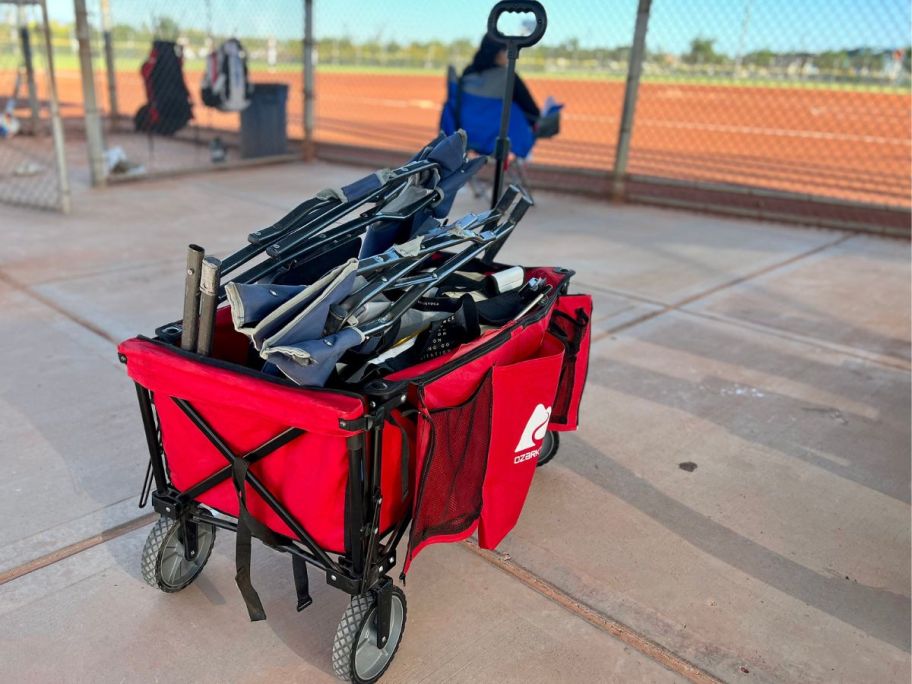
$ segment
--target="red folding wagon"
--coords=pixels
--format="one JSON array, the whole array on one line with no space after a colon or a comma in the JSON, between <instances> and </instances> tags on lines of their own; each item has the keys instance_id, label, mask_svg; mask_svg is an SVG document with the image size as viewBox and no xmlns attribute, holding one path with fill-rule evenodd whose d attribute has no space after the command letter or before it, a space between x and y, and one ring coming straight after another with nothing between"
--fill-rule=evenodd
<instances>
[{"instance_id":1,"label":"red folding wagon","mask_svg":"<svg viewBox=\"0 0 912 684\"><path fill-rule=\"evenodd\" d=\"M403 636L407 599L389 576L398 563L397 547L411 524L401 575L427 545L464 539L477 532L480 547L493 549L517 522L536 468L555 456L560 431L575 430L588 362L591 297L568 294L571 272L558 268L533 268L525 275L544 278L552 287L550 296L525 316L447 354L367 384L360 393L298 386L250 370L246 364L248 339L232 330L228 308L218 310L211 357L183 351L165 336L132 338L119 345L119 356L135 384L150 454L153 508L162 516L151 531L143 551L142 570L145 580L165 592L178 592L193 582L208 561L218 527L236 532L237 582L253 620L266 617L249 577L251 537L292 556L298 611L310 604L306 565L324 574L327 583L353 596L338 627L332 650L335 673L357 682L376 681L389 665Z\"/></svg>"}]
</instances>

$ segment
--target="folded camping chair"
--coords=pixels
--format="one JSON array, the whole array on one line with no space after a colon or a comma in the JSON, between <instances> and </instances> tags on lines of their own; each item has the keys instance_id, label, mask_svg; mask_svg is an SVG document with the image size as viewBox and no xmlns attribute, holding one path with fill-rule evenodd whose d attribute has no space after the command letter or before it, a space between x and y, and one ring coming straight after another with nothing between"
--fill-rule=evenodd
<instances>
[{"instance_id":1,"label":"folded camping chair","mask_svg":"<svg viewBox=\"0 0 912 684\"><path fill-rule=\"evenodd\" d=\"M408 163L397 169L382 169L341 188L329 188L303 203L272 225L255 231L248 236L249 244L221 261L220 274L222 278L246 265L246 270L233 276L232 282L239 284L260 282L280 286L311 282L331 269L359 256L363 259L384 254L393 244L405 242L434 232L444 223L459 190L485 162L486 158L466 159L466 133L458 131L448 136L440 134L427 145ZM172 341L182 334L181 324L177 321L156 329L156 333ZM360 216L341 223L347 216L360 210ZM225 284L219 290L218 300L225 299Z\"/></svg>"},{"instance_id":2,"label":"folded camping chair","mask_svg":"<svg viewBox=\"0 0 912 684\"><path fill-rule=\"evenodd\" d=\"M484 163L485 159L466 159L466 134L461 130L447 136L439 136L408 164L395 171L385 170L379 171L343 188L323 190L318 196L331 198L338 202L338 208L331 216L319 215L317 219L274 239L264 251L274 260L242 275L247 282L262 278L276 266L311 260L319 253L327 257L321 264L318 274L356 255L365 258L382 252L394 244L404 242L434 229L447 217L459 190ZM348 221L338 225L334 222L369 200L375 207ZM302 276L291 267L272 282L291 282ZM391 186L390 178L396 179Z\"/></svg>"},{"instance_id":3,"label":"folded camping chair","mask_svg":"<svg viewBox=\"0 0 912 684\"><path fill-rule=\"evenodd\" d=\"M480 155L493 155L499 131L503 93L491 90L476 82L472 75L460 78L453 67L449 66L447 72L447 98L441 113L440 128L446 135L463 128L468 138L468 149ZM523 111L513 102L511 109L508 133L512 158L507 166L508 182L520 186L530 198L530 188L525 172L525 163L535 143L534 132ZM486 191L475 178L469 182L477 199Z\"/></svg>"},{"instance_id":4,"label":"folded camping chair","mask_svg":"<svg viewBox=\"0 0 912 684\"><path fill-rule=\"evenodd\" d=\"M382 254L360 261L354 258L333 269L313 284L293 286L228 282L226 290L235 329L250 338L262 358L294 382L307 386L323 386L343 354L396 326L428 291L473 259L479 258L491 245L506 238L532 203L510 188L498 208L477 216L472 214L453 224L390 249L385 259ZM453 247L468 242L468 247L454 253L445 253L446 261L429 272L413 273L414 269L446 247ZM394 301L384 299L377 310L365 317L364 304L394 286L403 293ZM438 318L430 315L425 322L431 323ZM370 353L376 353L377 345L370 345ZM372 282L369 276L382 271Z\"/></svg>"}]
</instances>

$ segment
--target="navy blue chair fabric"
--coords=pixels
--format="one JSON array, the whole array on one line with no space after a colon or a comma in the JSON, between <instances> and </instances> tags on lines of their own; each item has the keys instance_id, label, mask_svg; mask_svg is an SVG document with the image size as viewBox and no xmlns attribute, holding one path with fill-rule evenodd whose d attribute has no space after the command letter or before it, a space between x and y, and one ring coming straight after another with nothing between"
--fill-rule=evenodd
<instances>
[{"instance_id":1,"label":"navy blue chair fabric","mask_svg":"<svg viewBox=\"0 0 912 684\"><path fill-rule=\"evenodd\" d=\"M502 107L502 102L500 98L485 97L465 92L459 93L458 81L448 80L448 97L441 114L440 127L445 134L450 134L460 127L466 131L468 138L468 147L474 152L485 155L493 154L499 130ZM512 102L508 134L511 145L511 153L524 160L530 153L534 145L535 139L532 128L519 106ZM460 112L457 118L456 105L458 99L460 106Z\"/></svg>"}]
</instances>

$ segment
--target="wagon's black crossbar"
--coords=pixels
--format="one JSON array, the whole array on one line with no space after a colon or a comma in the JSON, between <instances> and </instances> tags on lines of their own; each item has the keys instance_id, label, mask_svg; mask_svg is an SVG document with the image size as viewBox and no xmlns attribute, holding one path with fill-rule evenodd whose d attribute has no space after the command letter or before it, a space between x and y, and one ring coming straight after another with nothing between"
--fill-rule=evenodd
<instances>
[{"instance_id":1,"label":"wagon's black crossbar","mask_svg":"<svg viewBox=\"0 0 912 684\"><path fill-rule=\"evenodd\" d=\"M302 428L288 428L263 444L240 457L252 464L257 462L286 444L305 432ZM231 477L231 466L229 465L207 477L181 493L180 499L188 501L194 500L210 489Z\"/></svg>"},{"instance_id":2,"label":"wagon's black crossbar","mask_svg":"<svg viewBox=\"0 0 912 684\"><path fill-rule=\"evenodd\" d=\"M342 569L330 557L315 541L298 521L287 510L262 483L256 475L248 471L246 478L254 490L292 531L305 546L328 568L341 573ZM173 401L229 463L233 464L235 460L242 457L232 451L219 435L186 400L172 397ZM300 435L303 431L288 436L286 431L274 437L250 453L256 455L259 460ZM231 465L227 469L230 474ZM196 488L204 483L199 483ZM221 471L215 475L220 475Z\"/></svg>"},{"instance_id":3,"label":"wagon's black crossbar","mask_svg":"<svg viewBox=\"0 0 912 684\"><path fill-rule=\"evenodd\" d=\"M335 561L321 548L292 514L271 494L257 477L249 472L250 466L307 432L297 428L286 429L242 456L236 454L187 400L170 398L231 465L211 474L182 493L172 486L167 471L151 391L135 383L150 455L150 466L156 487L151 497L156 510L163 515L192 522L205 523L237 532L244 526L249 530L250 521L233 521L213 516L196 505L199 496L226 480L239 477L238 471L243 471L241 479L257 493L298 538L294 539L277 535L267 528L260 533L272 538L265 541L279 551L286 552L325 572L327 583L352 595L359 595L374 588L395 564L395 550L410 522L410 511L393 529L382 532L379 528L380 476L379 458L365 459L366 448L383 443L379 426L384 424L389 411L403 402L405 397L380 397L368 420L347 441L349 468L345 517L346 553ZM346 423L343 427L350 429L354 426Z\"/></svg>"}]
</instances>

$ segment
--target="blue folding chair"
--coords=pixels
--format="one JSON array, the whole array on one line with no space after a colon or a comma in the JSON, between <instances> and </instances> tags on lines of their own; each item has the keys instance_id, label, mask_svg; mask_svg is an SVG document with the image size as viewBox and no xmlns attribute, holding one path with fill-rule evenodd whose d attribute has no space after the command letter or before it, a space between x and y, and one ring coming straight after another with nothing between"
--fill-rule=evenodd
<instances>
[{"instance_id":1,"label":"blue folding chair","mask_svg":"<svg viewBox=\"0 0 912 684\"><path fill-rule=\"evenodd\" d=\"M494 154L503 105L501 95L473 94L470 82L467 89L451 65L447 72L447 99L441 112L440 129L448 135L461 128L466 132L468 140L467 148L474 153L487 156ZM512 103L508 133L512 158L506 169L512 183L519 186L531 197L530 187L525 172L525 163L535 143L534 132L525 115L516 103ZM485 190L476 177L469 181L476 198L481 197Z\"/></svg>"}]
</instances>

